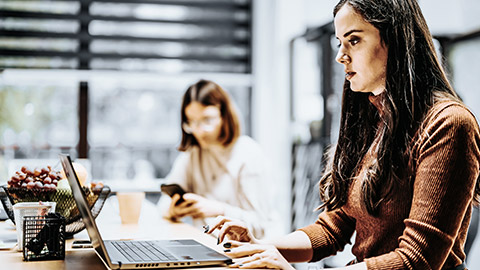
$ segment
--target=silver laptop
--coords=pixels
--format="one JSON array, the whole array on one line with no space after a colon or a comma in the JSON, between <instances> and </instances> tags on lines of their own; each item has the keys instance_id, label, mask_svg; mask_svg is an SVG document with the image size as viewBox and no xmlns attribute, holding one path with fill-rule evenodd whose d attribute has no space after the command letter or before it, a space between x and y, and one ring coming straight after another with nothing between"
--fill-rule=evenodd
<instances>
[{"instance_id":1,"label":"silver laptop","mask_svg":"<svg viewBox=\"0 0 480 270\"><path fill-rule=\"evenodd\" d=\"M130 240L126 241L116 240L102 240L101 236L86 200L85 195L79 183L73 168L69 155L60 155L60 159L64 170L70 184L77 206L81 214L93 246L97 254L108 268L113 269L176 268L186 267L223 265L231 263L231 259L191 239L175 240L146 240L138 241Z\"/></svg>"}]
</instances>

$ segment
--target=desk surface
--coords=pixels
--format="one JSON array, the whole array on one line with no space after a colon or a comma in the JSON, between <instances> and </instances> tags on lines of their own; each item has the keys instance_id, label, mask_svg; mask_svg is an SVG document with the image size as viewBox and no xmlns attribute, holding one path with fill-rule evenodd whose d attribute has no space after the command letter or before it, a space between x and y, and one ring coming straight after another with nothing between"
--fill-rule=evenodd
<instances>
[{"instance_id":1,"label":"desk surface","mask_svg":"<svg viewBox=\"0 0 480 270\"><path fill-rule=\"evenodd\" d=\"M122 225L118 213L118 208L115 197L110 197L96 220L97 224L104 240L115 239L194 239L222 253L222 247L216 245L216 238L209 235L204 234L201 228L196 228L188 224L180 223L171 223L161 218L157 209L153 204L144 199L139 224L133 225ZM85 229L74 236L74 239L67 240L65 260L41 261L27 262L23 261L23 256L22 252L17 252L16 247L12 250L0 250L0 261L1 269L15 270L18 269L33 269L38 270L49 269L70 269L68 270L83 269L93 270L100 269L107 269L95 253L93 249L71 249L72 240L81 239L88 239L88 235ZM0 233L7 234L11 233L15 234L15 228L4 222L0 222ZM222 267L211 267L210 269L222 269ZM200 269L209 269L203 267Z\"/></svg>"}]
</instances>

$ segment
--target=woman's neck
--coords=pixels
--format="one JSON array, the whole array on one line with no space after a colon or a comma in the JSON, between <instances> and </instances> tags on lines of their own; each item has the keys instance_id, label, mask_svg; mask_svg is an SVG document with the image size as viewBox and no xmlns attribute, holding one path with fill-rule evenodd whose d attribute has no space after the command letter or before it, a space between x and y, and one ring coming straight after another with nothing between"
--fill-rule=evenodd
<instances>
[{"instance_id":1,"label":"woman's neck","mask_svg":"<svg viewBox=\"0 0 480 270\"><path fill-rule=\"evenodd\" d=\"M372 92L369 96L369 100L377 109L380 115L381 117L382 115L383 117L385 108L384 107L384 102L386 94L386 92L385 90L376 95Z\"/></svg>"},{"instance_id":2,"label":"woman's neck","mask_svg":"<svg viewBox=\"0 0 480 270\"><path fill-rule=\"evenodd\" d=\"M384 87L380 87L382 88L379 88L371 92L374 96L377 96L385 92L385 88Z\"/></svg>"}]
</instances>

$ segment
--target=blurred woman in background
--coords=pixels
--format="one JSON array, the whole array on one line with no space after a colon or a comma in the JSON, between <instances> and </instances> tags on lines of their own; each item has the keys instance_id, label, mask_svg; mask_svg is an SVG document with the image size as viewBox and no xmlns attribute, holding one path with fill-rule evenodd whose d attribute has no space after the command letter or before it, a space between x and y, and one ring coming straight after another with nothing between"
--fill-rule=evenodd
<instances>
[{"instance_id":1,"label":"blurred woman in background","mask_svg":"<svg viewBox=\"0 0 480 270\"><path fill-rule=\"evenodd\" d=\"M235 106L228 94L218 85L211 81L201 80L189 87L184 95L181 110L181 117L182 139L178 149L182 151L176 160L171 171L166 178L168 183L178 183L187 193L183 197L184 202L178 203L179 195L173 196L168 208L164 215L174 221L186 217L192 217L197 222L206 218L227 215L245 220L249 227L256 236L263 236L265 227L270 220L274 211L270 210L267 190L272 189L269 178L266 160L258 144L249 137L241 134L240 121ZM165 204L165 199L161 199L160 204Z\"/></svg>"}]
</instances>

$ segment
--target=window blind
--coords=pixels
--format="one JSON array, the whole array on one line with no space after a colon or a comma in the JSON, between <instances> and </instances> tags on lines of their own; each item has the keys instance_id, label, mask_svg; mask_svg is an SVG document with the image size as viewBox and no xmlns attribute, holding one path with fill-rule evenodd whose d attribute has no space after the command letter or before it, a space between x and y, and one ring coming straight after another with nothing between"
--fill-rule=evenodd
<instances>
[{"instance_id":1,"label":"window blind","mask_svg":"<svg viewBox=\"0 0 480 270\"><path fill-rule=\"evenodd\" d=\"M251 73L251 0L176 0L172 1L154 0L81 0L62 1L28 0L23 1L3 0L0 4L0 68L78 69L83 70L121 70L165 72L208 72Z\"/></svg>"}]
</instances>

